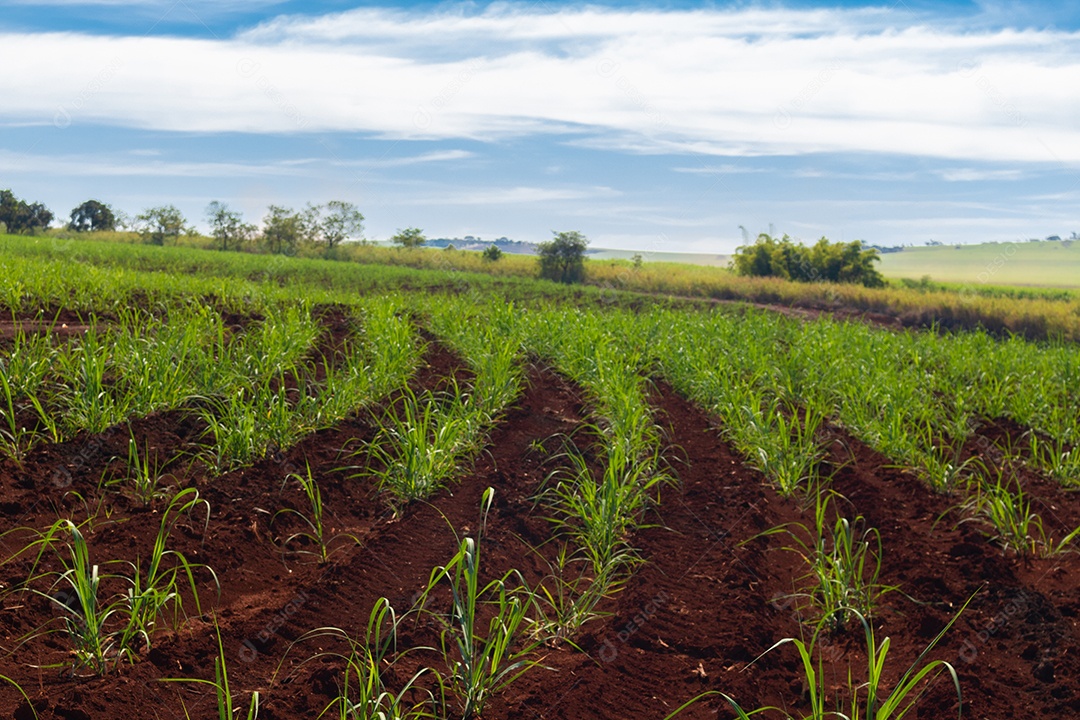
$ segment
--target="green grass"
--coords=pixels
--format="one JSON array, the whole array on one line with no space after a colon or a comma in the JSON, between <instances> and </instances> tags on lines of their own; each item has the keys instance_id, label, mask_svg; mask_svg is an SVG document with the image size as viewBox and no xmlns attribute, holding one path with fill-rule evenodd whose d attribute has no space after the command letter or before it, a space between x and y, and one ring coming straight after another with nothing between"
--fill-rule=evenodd
<instances>
[{"instance_id":1,"label":"green grass","mask_svg":"<svg viewBox=\"0 0 1080 720\"><path fill-rule=\"evenodd\" d=\"M10 274L0 279L0 304L19 311L53 307L102 308L102 303L124 307L138 285L151 302L179 294L213 296L220 305L237 309L285 297L301 286L313 302L347 302L350 296L399 288L447 288L477 292L490 292L521 299L566 299L597 304L634 304L639 293L701 299L735 300L826 309L843 308L891 315L910 325L927 326L936 323L965 328L983 326L996 333L1019 333L1034 340L1057 337L1080 340L1080 299L1073 294L1003 292L995 279L985 284L976 278L954 288L867 288L826 283L795 283L772 278L741 278L722 268L666 263L646 263L638 269L625 260L587 260L586 286L568 287L536 279L536 258L507 256L495 263L484 261L479 253L408 250L368 246L342 249L340 261L202 250L192 247L151 247L84 238L66 241L48 237L32 238L0 235L0 255ZM48 274L31 270L36 260L50 263Z\"/></svg>"},{"instance_id":2,"label":"green grass","mask_svg":"<svg viewBox=\"0 0 1080 720\"><path fill-rule=\"evenodd\" d=\"M951 680L957 698L957 718L962 717L963 698L959 678L954 667L947 661L928 657L959 617L959 612L922 651L891 688L885 684L885 666L891 646L891 637L878 642L872 625L866 618L859 616L866 640L867 670L865 682L858 682L849 669L846 684L841 680L841 693L829 700L835 684L827 680L819 654L817 664L814 657L818 633L807 643L800 639L786 638L776 643L763 654L771 653L789 645L797 650L803 675L803 686L808 694L810 711L799 716L801 720L900 720L911 713L927 690L944 674ZM752 716L776 711L789 720L795 717L777 708L760 708L747 713L732 698L723 695L739 720L746 720Z\"/></svg>"},{"instance_id":3,"label":"green grass","mask_svg":"<svg viewBox=\"0 0 1080 720\"><path fill-rule=\"evenodd\" d=\"M189 592L197 615L202 613L195 573L205 569L220 588L213 570L203 565L191 563L184 554L166 547L177 520L204 508L209 518L209 506L193 487L177 492L164 509L152 551L145 562L111 561L101 564L92 561L84 527L61 518L45 530L32 533L37 536L15 555L35 553L34 570L25 582L23 589L48 601L59 613L67 636L72 643L71 668L74 673L103 674L121 662L135 662L150 649L162 620L168 619L174 631L187 619L182 593ZM35 570L45 556L52 556L61 569L37 575ZM31 632L23 641L52 632L47 626Z\"/></svg>"},{"instance_id":4,"label":"green grass","mask_svg":"<svg viewBox=\"0 0 1080 720\"><path fill-rule=\"evenodd\" d=\"M850 617L870 618L881 596L895 588L882 584L879 580L882 568L882 545L880 533L874 528L868 527L861 516L849 519L829 510L834 495L826 491L818 491L816 498L813 525L809 527L802 523L793 523L770 529L764 535L785 532L792 542L783 549L799 554L806 566L807 574L796 581L805 584L792 595L800 615L813 625L833 631L844 630Z\"/></svg>"},{"instance_id":5,"label":"green grass","mask_svg":"<svg viewBox=\"0 0 1080 720\"><path fill-rule=\"evenodd\" d=\"M1055 288L1080 288L1080 242L1050 241L952 246L942 246L906 248L901 252L883 254L879 267L883 275L890 278L907 278L916 280L928 275L933 281L968 285L976 288L1012 285Z\"/></svg>"},{"instance_id":6,"label":"green grass","mask_svg":"<svg viewBox=\"0 0 1080 720\"><path fill-rule=\"evenodd\" d=\"M379 598L370 611L364 637L356 639L340 628L321 627L304 634L289 650L306 643L317 643L320 647L333 642L343 643L347 649L343 651L321 650L301 663L331 659L345 662L337 696L318 717L331 714L342 720L416 720L445 717L445 698L443 692L436 692L418 687L418 682L430 676L441 689L442 680L433 669L421 667L401 686L395 689L388 686L388 678L392 677L394 665L411 652L427 648L410 648L398 651L398 630L402 620L385 598Z\"/></svg>"},{"instance_id":7,"label":"green grass","mask_svg":"<svg viewBox=\"0 0 1080 720\"><path fill-rule=\"evenodd\" d=\"M216 713L218 720L236 720L244 706L236 704L236 697L230 688L226 655L216 617L214 622L218 653L214 659L214 680L195 678L161 678L160 682L185 683L208 686L214 689ZM250 694L246 713L244 717L248 720L257 720L260 706L260 694L257 690ZM185 702L183 708L185 718L190 720L191 716Z\"/></svg>"},{"instance_id":8,"label":"green grass","mask_svg":"<svg viewBox=\"0 0 1080 720\"><path fill-rule=\"evenodd\" d=\"M436 393L425 391L419 395L406 387L396 407L391 407L378 421L379 431L365 451L377 465L374 475L379 489L390 496L395 507L429 497L457 475L460 463L478 449L483 419L470 409L460 388L456 384L448 391Z\"/></svg>"},{"instance_id":9,"label":"green grass","mask_svg":"<svg viewBox=\"0 0 1080 720\"><path fill-rule=\"evenodd\" d=\"M337 548L333 547L338 540L345 540L357 545L361 541L355 536L345 532L337 533L328 530L324 521L324 506L321 490L308 463L305 474L291 473L286 478L286 484L291 480L296 480L307 500L307 509L289 508L282 508L275 513L271 521L271 525L281 516L297 518L307 529L295 532L280 540L283 550L287 551L289 545L296 541L307 541L304 543L315 547L312 551L303 547L292 552L313 555L320 564L328 562L330 556Z\"/></svg>"},{"instance_id":10,"label":"green grass","mask_svg":"<svg viewBox=\"0 0 1080 720\"><path fill-rule=\"evenodd\" d=\"M482 265L467 254L350 248L352 263L86 241L0 237L0 302L16 316L48 322L61 309L79 312L90 330L58 336L15 328L0 359L0 450L17 463L40 444L107 429L165 409L200 414L209 426L202 457L218 472L252 462L367 408L382 407L378 436L368 449L377 480L397 504L425 497L459 476L524 390L528 361L546 362L584 390L588 426L570 439L590 447L566 454L564 471L549 478L545 500L561 550L538 588L529 591L515 574L485 585L479 570L480 538L466 539L431 581L452 587L453 607L441 617L448 682L465 712L478 714L489 695L532 661L518 650L544 640L570 640L637 566L632 539L671 476L653 381L663 379L718 420L717 431L782 494L821 499L823 463L846 433L926 482L926 491L949 493L1000 543L1030 555L1070 549L1074 535L1050 538L1028 500L1010 484L985 482L964 450L986 419L1007 418L1023 427L1008 454L1067 487L1080 484L1080 347L1080 304L1060 294L979 287L978 298L933 286L878 291L739 279L713 268L635 267L624 261L590 261L591 287L564 287L531 279L525 259ZM164 546L178 509L163 514L161 540L148 563L93 563L89 530L64 521L37 535L30 548L49 553L51 574L32 577L38 593L68 592L61 615L79 670L95 671L142 654L164 617L183 618L177 587L191 598L197 568ZM860 518L827 517L820 506L813 523L794 530L792 544L808 561L804 590L822 620L869 615L880 592L880 541ZM888 330L858 322L796 318L741 306L643 300L637 291L864 309L957 322L995 320L997 330L1035 328L1057 340L1000 339L989 332L944 333ZM435 713L433 696L409 708L386 695L369 657L356 647L344 655L351 674L332 710L344 717L370 717L372 711ZM300 531L285 538L286 550L311 550L324 563L331 550L320 489L311 474L297 477L307 504L282 510ZM407 387L425 349L421 326L464 360L468 379L429 391ZM128 458L130 492L152 506L161 499L160 458L132 441ZM330 303L350 314L352 326L343 345L325 352L317 306ZM233 714L223 663L212 682L226 711ZM869 639L870 653L879 670L888 646ZM855 683L852 695L865 700L869 687ZM880 712L889 700L866 700Z\"/></svg>"},{"instance_id":11,"label":"green grass","mask_svg":"<svg viewBox=\"0 0 1080 720\"><path fill-rule=\"evenodd\" d=\"M432 613L442 626L441 651L450 672L450 685L461 702L461 716L467 720L480 715L491 696L505 687L539 662L530 655L540 644L538 640L526 640L531 622L528 617L533 599L518 571L514 570L485 583L481 579L481 542L495 491L489 487L482 498L480 526L475 538L462 538L458 551L447 564L434 569L420 604L425 603L437 586L446 583L451 591L451 610L447 613Z\"/></svg>"}]
</instances>

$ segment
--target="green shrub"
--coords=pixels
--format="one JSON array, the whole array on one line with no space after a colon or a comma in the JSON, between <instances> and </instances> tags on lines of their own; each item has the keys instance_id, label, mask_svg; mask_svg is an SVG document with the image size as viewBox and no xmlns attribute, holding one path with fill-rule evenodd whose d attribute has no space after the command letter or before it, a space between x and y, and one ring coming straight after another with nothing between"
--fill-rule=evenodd
<instances>
[{"instance_id":1,"label":"green shrub","mask_svg":"<svg viewBox=\"0 0 1080 720\"><path fill-rule=\"evenodd\" d=\"M780 240L762 232L753 245L738 247L731 265L738 275L761 277L774 277L803 282L859 283L867 287L884 287L884 280L873 264L881 258L876 249L864 249L861 241L833 243L822 237L812 248L795 242L785 234Z\"/></svg>"}]
</instances>

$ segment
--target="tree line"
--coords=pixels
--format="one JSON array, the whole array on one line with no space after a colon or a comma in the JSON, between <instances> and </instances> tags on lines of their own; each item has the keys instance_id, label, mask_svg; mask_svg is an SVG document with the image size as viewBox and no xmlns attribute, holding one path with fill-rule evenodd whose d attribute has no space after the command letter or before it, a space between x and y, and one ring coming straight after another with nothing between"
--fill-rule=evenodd
<instances>
[{"instance_id":1,"label":"tree line","mask_svg":"<svg viewBox=\"0 0 1080 720\"><path fill-rule=\"evenodd\" d=\"M334 199L323 205L310 204L298 211L284 206L270 205L260 227L245 221L242 213L217 200L208 204L205 213L214 247L226 251L252 251L291 255L306 247L321 247L328 256L345 240L363 241L363 215L353 203ZM738 247L730 265L738 275L779 278L802 282L858 283L868 287L882 287L886 283L873 264L881 259L877 250L858 241L833 243L823 237L810 248L784 235L780 239L762 232L753 244ZM175 244L182 235L199 235L180 210L172 205L151 207L130 219L99 200L88 200L72 210L66 229L77 233L123 230L135 231L143 242L155 245ZM563 283L576 283L584 281L587 240L579 231L554 232L554 239L537 245L539 277ZM0 232L31 234L44 231L54 221L53 213L41 203L29 203L16 197L10 190L0 190ZM395 246L407 249L422 247L427 239L419 227L400 229L390 239ZM494 244L483 252L484 259L497 262L503 254Z\"/></svg>"},{"instance_id":2,"label":"tree line","mask_svg":"<svg viewBox=\"0 0 1080 720\"><path fill-rule=\"evenodd\" d=\"M346 240L363 240L363 215L354 204L335 199L323 205L308 205L301 211L271 204L259 227L245 221L242 213L215 199L208 204L205 213L215 248L226 251L259 251L277 254L294 254L303 246L321 246L329 252ZM130 219L104 202L91 199L72 209L66 229L78 233L115 231L119 229L135 231L144 243L161 246L176 243L181 236L198 234L182 212L172 204L152 207ZM556 232L554 239L538 245L540 277L564 283L581 282L584 278L584 256L588 240L578 231ZM0 230L18 234L42 233L52 222L55 216L41 203L29 204L15 197L9 189L0 192ZM390 239L394 245L407 249L423 247L427 240L421 228L410 227L398 230ZM498 261L504 253L493 244L482 253L485 260Z\"/></svg>"},{"instance_id":3,"label":"tree line","mask_svg":"<svg viewBox=\"0 0 1080 720\"><path fill-rule=\"evenodd\" d=\"M206 217L215 246L222 250L260 250L276 253L292 254L304 245L322 246L330 250L349 239L362 239L364 217L354 204L335 199L323 205L308 205L301 211L275 205L269 206L261 227L244 221L243 214L216 200L207 205ZM73 209L64 229L79 233L124 230L136 232L144 243L156 245L174 244L181 236L198 234L181 211L172 204L152 207L131 218L99 200L90 199ZM55 218L54 214L41 203L29 203L16 197L10 190L0 190L0 231L16 234L38 234L49 228Z\"/></svg>"},{"instance_id":4,"label":"tree line","mask_svg":"<svg viewBox=\"0 0 1080 720\"><path fill-rule=\"evenodd\" d=\"M231 208L225 203L214 200L207 207L205 213L215 248L226 251L260 250L277 254L295 254L302 246L320 246L330 251L348 239L362 239L364 217L354 204L344 201L334 200L322 205L308 204L303 210L297 211L287 207L270 205L260 228L245 221L241 212ZM135 217L131 227L147 244L162 245L175 243L180 236L197 234L179 209L171 205L150 208Z\"/></svg>"}]
</instances>

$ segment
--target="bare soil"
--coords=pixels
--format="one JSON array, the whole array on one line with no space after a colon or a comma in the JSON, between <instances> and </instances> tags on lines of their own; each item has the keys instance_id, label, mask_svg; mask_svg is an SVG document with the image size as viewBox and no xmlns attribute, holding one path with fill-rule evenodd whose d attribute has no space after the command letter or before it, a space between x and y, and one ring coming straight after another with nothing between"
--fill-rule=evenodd
<instances>
[{"instance_id":1,"label":"bare soil","mask_svg":"<svg viewBox=\"0 0 1080 720\"><path fill-rule=\"evenodd\" d=\"M178 525L170 546L213 568L222 586L217 597L205 571L199 575L204 608L217 618L232 688L242 701L254 690L263 694L262 719L316 718L331 701L341 680L341 662L313 657L330 645L298 640L314 628L334 626L361 637L374 601L384 596L401 612L416 602L434 568L450 560L462 536L476 536L484 488L496 488L495 505L481 541L485 575L492 578L517 568L531 585L545 580L557 548L543 506L536 501L566 442L591 447L581 428L588 412L581 391L538 364L530 368L526 392L495 428L486 449L457 483L426 503L415 503L396 516L376 490L358 452L375 434L369 415L361 414L250 467L210 479L199 465L177 459L168 467L175 485L197 487L212 509L205 529L198 515ZM632 539L643 560L620 592L600 607L606 615L587 625L575 642L544 647L538 665L492 700L483 718L661 719L685 701L708 690L727 693L748 709L773 704L797 715L808 707L797 655L789 645L754 660L780 639L806 633L791 594L802 588L805 569L783 534L760 534L783 523L812 523L812 513L776 493L724 443L713 420L660 382L654 395L677 482L662 489L659 503ZM974 598L931 656L954 663L964 692L964 716L992 720L1031 715L1080 717L1080 634L1077 627L1076 556L1023 560L1003 551L974 523L960 523L956 498L939 496L839 429L830 427L831 450L825 469L844 498L840 510L882 533L882 583L899 588L884 595L872 624L878 639L892 638L885 679L893 683L969 599ZM100 677L74 677L64 667L35 668L70 661L69 642L48 599L13 591L0 597L0 673L21 683L40 718L145 718L216 717L212 691L203 686L162 683L163 678L212 678L217 648L213 624L198 619L156 636L151 652ZM89 540L92 561L135 560L148 554L164 508L98 489L100 479L115 474L128 444L128 427L33 449L22 467L0 463L0 528L46 528L59 517L96 518ZM273 513L284 507L303 507L303 497L286 476L309 466L322 488L332 533L346 533L326 566L281 541L297 526ZM203 428L179 410L135 421L137 439L165 459L197 448ZM857 627L819 639L829 695L864 673L866 655L861 631ZM1080 500L1033 475L1023 479L1033 498L1063 527L1080 523ZM450 377L467 378L462 361L433 343L412 389L436 388ZM955 717L956 697L942 677L910 717ZM713 694L687 709L681 718L733 717L724 700ZM0 684L0 717L30 718L27 704L13 688ZM432 626L406 622L401 646L437 644ZM0 582L7 591L26 577L27 559L0 566ZM434 653L417 653L393 670L399 684L421 663L440 664ZM347 323L328 312L331 333L322 343L331 354ZM28 535L14 531L0 538L3 556L13 553ZM986 426L987 437L1013 436L1023 430L1000 423ZM21 642L41 626L61 630Z\"/></svg>"}]
</instances>

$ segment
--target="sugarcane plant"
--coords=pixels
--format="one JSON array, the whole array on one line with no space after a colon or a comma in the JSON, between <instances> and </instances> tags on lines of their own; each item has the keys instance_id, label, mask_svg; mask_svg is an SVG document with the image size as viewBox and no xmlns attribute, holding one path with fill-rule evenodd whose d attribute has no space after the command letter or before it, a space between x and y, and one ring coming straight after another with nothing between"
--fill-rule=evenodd
<instances>
[{"instance_id":1,"label":"sugarcane plant","mask_svg":"<svg viewBox=\"0 0 1080 720\"><path fill-rule=\"evenodd\" d=\"M460 540L458 551L447 563L434 569L420 600L420 606L441 624L440 649L448 670L448 685L459 700L462 718L472 718L480 715L491 696L541 662L532 655L539 643L529 632L532 621L529 616L535 597L518 571L513 570L485 584L481 582L481 541L495 492L489 487L482 496L480 524L476 538L466 537ZM448 613L439 613L426 606L436 587L444 584L450 588L452 603Z\"/></svg>"}]
</instances>

